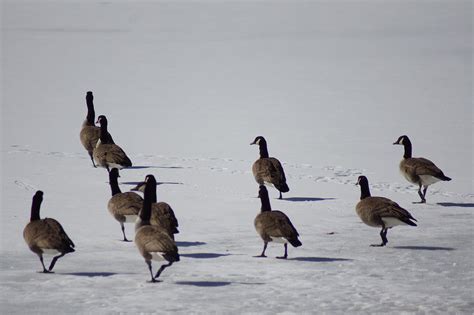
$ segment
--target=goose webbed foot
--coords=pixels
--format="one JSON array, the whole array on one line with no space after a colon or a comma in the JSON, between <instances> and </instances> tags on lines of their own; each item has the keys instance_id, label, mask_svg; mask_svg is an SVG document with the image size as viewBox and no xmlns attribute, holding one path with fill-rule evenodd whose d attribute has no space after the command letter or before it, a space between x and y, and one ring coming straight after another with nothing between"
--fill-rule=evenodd
<instances>
[{"instance_id":1,"label":"goose webbed foot","mask_svg":"<svg viewBox=\"0 0 474 315\"><path fill-rule=\"evenodd\" d=\"M267 256L263 254L255 256L252 257L256 258L267 258Z\"/></svg>"},{"instance_id":2,"label":"goose webbed foot","mask_svg":"<svg viewBox=\"0 0 474 315\"><path fill-rule=\"evenodd\" d=\"M387 244L383 243L380 243L382 244L372 244L369 246L374 247L383 247Z\"/></svg>"},{"instance_id":3,"label":"goose webbed foot","mask_svg":"<svg viewBox=\"0 0 474 315\"><path fill-rule=\"evenodd\" d=\"M154 278L152 278L152 279L147 281L147 283L158 283L163 281L159 280L158 280Z\"/></svg>"},{"instance_id":4,"label":"goose webbed foot","mask_svg":"<svg viewBox=\"0 0 474 315\"><path fill-rule=\"evenodd\" d=\"M121 228L123 235L123 242L132 242L126 238L125 232L125 228L123 222L120 222Z\"/></svg>"},{"instance_id":5,"label":"goose webbed foot","mask_svg":"<svg viewBox=\"0 0 474 315\"><path fill-rule=\"evenodd\" d=\"M284 244L284 251L285 249L284 254L283 256L279 256L275 258L279 259L287 259L288 256L287 251L287 243Z\"/></svg>"},{"instance_id":6,"label":"goose webbed foot","mask_svg":"<svg viewBox=\"0 0 474 315\"><path fill-rule=\"evenodd\" d=\"M425 204L426 202L426 201L424 198L423 200L416 202L417 201L411 203L415 204Z\"/></svg>"}]
</instances>

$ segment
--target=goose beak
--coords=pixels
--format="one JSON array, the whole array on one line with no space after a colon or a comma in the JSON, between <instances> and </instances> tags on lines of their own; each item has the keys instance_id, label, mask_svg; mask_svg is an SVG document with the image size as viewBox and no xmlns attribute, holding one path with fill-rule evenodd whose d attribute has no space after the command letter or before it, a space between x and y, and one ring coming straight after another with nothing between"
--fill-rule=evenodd
<instances>
[{"instance_id":1,"label":"goose beak","mask_svg":"<svg viewBox=\"0 0 474 315\"><path fill-rule=\"evenodd\" d=\"M257 143L253 142L251 143L249 144L251 145L255 145Z\"/></svg>"}]
</instances>

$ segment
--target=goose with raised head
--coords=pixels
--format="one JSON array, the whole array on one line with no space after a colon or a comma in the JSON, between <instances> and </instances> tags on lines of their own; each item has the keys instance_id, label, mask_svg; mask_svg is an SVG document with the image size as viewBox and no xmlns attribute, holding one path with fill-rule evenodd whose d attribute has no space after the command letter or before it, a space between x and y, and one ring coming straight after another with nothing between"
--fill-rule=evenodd
<instances>
[{"instance_id":1,"label":"goose with raised head","mask_svg":"<svg viewBox=\"0 0 474 315\"><path fill-rule=\"evenodd\" d=\"M403 225L418 226L414 221L417 221L408 211L399 206L396 202L384 197L372 197L370 191L368 180L365 176L359 176L358 180L356 184L360 186L361 190L361 196L359 201L356 206L356 212L362 221L367 225L374 227L382 227L380 234L383 243L379 244L374 244L370 246L384 246L388 243L387 235L388 229L398 225Z\"/></svg>"},{"instance_id":2,"label":"goose with raised head","mask_svg":"<svg viewBox=\"0 0 474 315\"><path fill-rule=\"evenodd\" d=\"M169 204L165 202L157 202L157 195L155 189L152 200L153 200L151 217L150 221L151 225L155 225L160 226L165 229L168 233L170 237L174 239L174 235L179 233L178 227L179 227L178 221L173 210ZM140 182L135 187L130 190L144 192L146 186L146 182Z\"/></svg>"},{"instance_id":3,"label":"goose with raised head","mask_svg":"<svg viewBox=\"0 0 474 315\"><path fill-rule=\"evenodd\" d=\"M69 253L74 252L75 245L68 236L59 222L51 218L40 219L40 209L43 198L43 191L37 191L33 197L31 211L30 221L24 229L23 234L24 239L31 251L38 255L43 268L43 273L51 273L58 259ZM48 269L44 266L43 254L55 255L52 260Z\"/></svg>"},{"instance_id":4,"label":"goose with raised head","mask_svg":"<svg viewBox=\"0 0 474 315\"><path fill-rule=\"evenodd\" d=\"M276 210L272 210L271 207L267 189L264 185L260 185L259 190L259 197L261 200L261 212L255 217L254 224L258 233L264 241L264 247L262 253L258 257L266 257L265 254L266 249L269 242L284 243L284 255L276 258L285 259L288 257L287 248L287 243L290 243L294 247L300 247L302 244L298 238L299 234L287 216L283 212Z\"/></svg>"},{"instance_id":5,"label":"goose with raised head","mask_svg":"<svg viewBox=\"0 0 474 315\"><path fill-rule=\"evenodd\" d=\"M420 203L426 203L426 193L429 185L433 184L439 181L449 181L452 179L444 175L443 171L438 168L433 162L425 158L420 157L416 158L412 157L412 144L408 136L404 135L398 138L393 144L396 145L404 145L404 153L403 158L399 165L400 173L410 182L419 186L418 193L421 199Z\"/></svg>"},{"instance_id":6,"label":"goose with raised head","mask_svg":"<svg viewBox=\"0 0 474 315\"><path fill-rule=\"evenodd\" d=\"M86 94L86 104L88 109L86 118L83 123L80 133L80 140L82 144L87 151L90 157L94 167L96 167L93 157L93 151L96 146L100 136L100 128L95 125L95 114L93 100L93 94L90 90Z\"/></svg>"},{"instance_id":7,"label":"goose with raised head","mask_svg":"<svg viewBox=\"0 0 474 315\"><path fill-rule=\"evenodd\" d=\"M93 156L95 161L97 165L106 168L110 172L110 168L115 168L120 169L133 166L131 161L123 150L117 145L113 141L108 131L108 123L107 118L103 115L98 116L98 122L100 125L100 137L95 148L93 152Z\"/></svg>"},{"instance_id":8,"label":"goose with raised head","mask_svg":"<svg viewBox=\"0 0 474 315\"><path fill-rule=\"evenodd\" d=\"M274 186L279 192L279 199L282 199L282 193L285 193L289 191L289 188L286 182L286 177L282 166L279 160L273 157L269 157L267 146L267 143L264 137L258 135L250 145L258 145L260 150L260 158L253 163L252 170L253 174L256 181L259 185L263 185L266 183Z\"/></svg>"},{"instance_id":9,"label":"goose with raised head","mask_svg":"<svg viewBox=\"0 0 474 315\"><path fill-rule=\"evenodd\" d=\"M116 220L120 223L123 236L123 241L129 241L126 237L124 223L135 223L139 213L143 205L143 198L139 195L133 192L126 192L122 193L118 184L119 170L113 167L109 173L109 182L111 189L112 196L109 201L107 206L109 211Z\"/></svg>"},{"instance_id":10,"label":"goose with raised head","mask_svg":"<svg viewBox=\"0 0 474 315\"><path fill-rule=\"evenodd\" d=\"M153 191L156 191L156 181L153 175L147 175L145 180L146 184L144 196L143 206L139 214L135 227L135 243L139 251L145 260L151 275L151 282L157 282L158 278L164 269L170 266L175 262L180 260L177 247L174 241L162 227L150 224L153 199ZM166 261L167 263L161 266L155 275L153 276L151 260L160 261Z\"/></svg>"}]
</instances>

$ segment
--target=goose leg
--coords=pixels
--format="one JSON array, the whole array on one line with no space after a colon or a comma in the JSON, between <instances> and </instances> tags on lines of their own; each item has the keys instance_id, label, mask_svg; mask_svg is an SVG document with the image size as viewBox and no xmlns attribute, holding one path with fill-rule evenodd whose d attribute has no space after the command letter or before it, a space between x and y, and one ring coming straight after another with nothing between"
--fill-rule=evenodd
<instances>
[{"instance_id":1,"label":"goose leg","mask_svg":"<svg viewBox=\"0 0 474 315\"><path fill-rule=\"evenodd\" d=\"M279 192L279 198L277 199L282 199L282 194L280 190Z\"/></svg>"},{"instance_id":2,"label":"goose leg","mask_svg":"<svg viewBox=\"0 0 474 315\"><path fill-rule=\"evenodd\" d=\"M424 194L422 192L422 186L420 183L418 193L421 199L421 201L419 202L414 202L417 203L424 203L426 202ZM424 192L426 193L426 189L427 189L426 187Z\"/></svg>"},{"instance_id":3,"label":"goose leg","mask_svg":"<svg viewBox=\"0 0 474 315\"><path fill-rule=\"evenodd\" d=\"M285 243L284 246L285 251L283 256L276 257L276 258L281 259L287 259L287 243Z\"/></svg>"},{"instance_id":4,"label":"goose leg","mask_svg":"<svg viewBox=\"0 0 474 315\"><path fill-rule=\"evenodd\" d=\"M388 242L386 237L387 231L387 230L384 225L382 225L382 229L380 233L380 235L382 239L382 243L380 244L373 244L370 246L375 247L381 247L385 246L387 242Z\"/></svg>"},{"instance_id":5,"label":"goose leg","mask_svg":"<svg viewBox=\"0 0 474 315\"><path fill-rule=\"evenodd\" d=\"M93 153L91 152L89 152L90 157L93 164L93 167L96 168L97 167L94 161L93 157Z\"/></svg>"},{"instance_id":6,"label":"goose leg","mask_svg":"<svg viewBox=\"0 0 474 315\"><path fill-rule=\"evenodd\" d=\"M38 254L40 261L43 267L43 269L42 273L49 273L49 272L45 267L43 258L42 254Z\"/></svg>"},{"instance_id":7,"label":"goose leg","mask_svg":"<svg viewBox=\"0 0 474 315\"><path fill-rule=\"evenodd\" d=\"M125 242L129 242L131 241L127 239L125 233L125 228L123 222L120 222L123 235L124 239L122 240Z\"/></svg>"},{"instance_id":8,"label":"goose leg","mask_svg":"<svg viewBox=\"0 0 474 315\"><path fill-rule=\"evenodd\" d=\"M151 261L149 261L147 260L146 262L148 266L150 272L151 278L152 279L148 282L157 282L153 276Z\"/></svg>"},{"instance_id":9,"label":"goose leg","mask_svg":"<svg viewBox=\"0 0 474 315\"><path fill-rule=\"evenodd\" d=\"M426 194L428 186L425 186L423 190L423 199L425 203L426 201Z\"/></svg>"},{"instance_id":10,"label":"goose leg","mask_svg":"<svg viewBox=\"0 0 474 315\"><path fill-rule=\"evenodd\" d=\"M155 276L155 280L159 278L160 274L162 273L164 269L172 265L174 263L172 262L167 263L169 264L165 264L160 267Z\"/></svg>"},{"instance_id":11,"label":"goose leg","mask_svg":"<svg viewBox=\"0 0 474 315\"><path fill-rule=\"evenodd\" d=\"M59 255L54 257L53 260L52 260L48 270L50 272L52 272L52 268L53 269L55 264L59 258L63 257L66 253L63 253Z\"/></svg>"},{"instance_id":12,"label":"goose leg","mask_svg":"<svg viewBox=\"0 0 474 315\"><path fill-rule=\"evenodd\" d=\"M253 256L256 257L268 257L266 256L265 256L265 252L268 244L269 243L264 241L264 247L262 252L261 255L257 256Z\"/></svg>"}]
</instances>

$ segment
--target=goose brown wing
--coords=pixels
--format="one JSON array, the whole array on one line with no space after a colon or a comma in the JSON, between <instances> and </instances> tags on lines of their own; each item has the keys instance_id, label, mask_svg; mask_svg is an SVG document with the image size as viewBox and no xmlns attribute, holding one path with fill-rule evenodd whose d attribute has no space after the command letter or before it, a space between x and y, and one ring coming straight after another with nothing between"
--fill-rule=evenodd
<instances>
[{"instance_id":1,"label":"goose brown wing","mask_svg":"<svg viewBox=\"0 0 474 315\"><path fill-rule=\"evenodd\" d=\"M114 144L99 144L94 151L94 158L103 165L111 163L127 166L131 166L131 162L125 153L118 145Z\"/></svg>"},{"instance_id":2,"label":"goose brown wing","mask_svg":"<svg viewBox=\"0 0 474 315\"><path fill-rule=\"evenodd\" d=\"M75 247L75 245L69 237L65 231L60 223L54 219L50 218L46 218L42 220L46 228L44 228L45 242L46 240L50 247L44 247L47 248L66 249L70 247Z\"/></svg>"},{"instance_id":3,"label":"goose brown wing","mask_svg":"<svg viewBox=\"0 0 474 315\"><path fill-rule=\"evenodd\" d=\"M140 228L137 232L135 237L135 241L142 252L160 252L170 254L177 253L178 249L175 243L160 227L148 225Z\"/></svg>"},{"instance_id":4,"label":"goose brown wing","mask_svg":"<svg viewBox=\"0 0 474 315\"><path fill-rule=\"evenodd\" d=\"M410 219L415 220L408 211L399 206L397 203L387 198L381 197L369 197L372 202L371 206L372 208L372 214L381 218L386 217L391 217L396 218L404 222Z\"/></svg>"},{"instance_id":5,"label":"goose brown wing","mask_svg":"<svg viewBox=\"0 0 474 315\"><path fill-rule=\"evenodd\" d=\"M161 226L165 228L172 233L177 233L178 222L173 210L166 202L160 202L152 204L152 212L150 221L152 225L156 225Z\"/></svg>"},{"instance_id":6,"label":"goose brown wing","mask_svg":"<svg viewBox=\"0 0 474 315\"><path fill-rule=\"evenodd\" d=\"M114 195L109 201L108 207L110 212L114 214L123 215L137 215L141 209L143 205L143 198L137 194L132 192L127 192Z\"/></svg>"},{"instance_id":7,"label":"goose brown wing","mask_svg":"<svg viewBox=\"0 0 474 315\"><path fill-rule=\"evenodd\" d=\"M441 176L443 173L433 162L427 159L423 158L413 158L409 160L409 163L414 170L416 175L429 175L437 177L437 176Z\"/></svg>"},{"instance_id":8,"label":"goose brown wing","mask_svg":"<svg viewBox=\"0 0 474 315\"><path fill-rule=\"evenodd\" d=\"M299 236L298 232L289 219L283 212L276 210L272 211L266 212L260 214L261 220L264 228L264 232L270 236L275 237L294 238Z\"/></svg>"},{"instance_id":9,"label":"goose brown wing","mask_svg":"<svg viewBox=\"0 0 474 315\"><path fill-rule=\"evenodd\" d=\"M283 167L278 159L271 157L269 159L273 166L275 170L274 175L273 173L274 178L276 178L281 182L286 182L286 178Z\"/></svg>"},{"instance_id":10,"label":"goose brown wing","mask_svg":"<svg viewBox=\"0 0 474 315\"><path fill-rule=\"evenodd\" d=\"M283 170L279 161L273 158L261 158L254 163L252 170L255 178L258 181L256 182L263 181L274 184L279 184L282 180L285 181L285 176Z\"/></svg>"}]
</instances>

